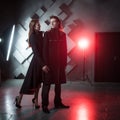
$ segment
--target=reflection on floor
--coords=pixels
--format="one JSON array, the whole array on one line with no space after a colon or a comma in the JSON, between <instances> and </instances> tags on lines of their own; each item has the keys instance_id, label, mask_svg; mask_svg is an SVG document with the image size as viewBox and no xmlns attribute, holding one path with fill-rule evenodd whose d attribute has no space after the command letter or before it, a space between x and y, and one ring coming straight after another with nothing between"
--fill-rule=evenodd
<instances>
[{"instance_id":1,"label":"reflection on floor","mask_svg":"<svg viewBox=\"0 0 120 120\"><path fill-rule=\"evenodd\" d=\"M0 90L0 120L119 120L120 118L120 84L110 83L102 84L104 83L91 85L89 83L85 82L68 82L67 84L63 85L62 86L62 99L64 104L70 105L70 109L54 109L53 98L54 100L54 85L51 86L50 97L50 105L49 103L50 114L46 114L42 112L41 108L37 110L35 110L31 100L32 100L33 96L31 95L26 95L23 97L22 104L22 109L20 110L16 109L14 102L15 96L18 95L20 87L21 87L23 80L19 80L13 79L15 80L8 80L1 85ZM40 88L39 97L39 102L41 105L41 90Z\"/></svg>"}]
</instances>

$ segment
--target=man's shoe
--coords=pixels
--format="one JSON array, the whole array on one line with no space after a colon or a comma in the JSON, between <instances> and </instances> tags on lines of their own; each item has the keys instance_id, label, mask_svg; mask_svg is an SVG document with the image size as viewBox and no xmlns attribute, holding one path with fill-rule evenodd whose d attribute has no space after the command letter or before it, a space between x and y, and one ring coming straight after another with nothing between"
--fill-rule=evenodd
<instances>
[{"instance_id":1,"label":"man's shoe","mask_svg":"<svg viewBox=\"0 0 120 120\"><path fill-rule=\"evenodd\" d=\"M49 109L45 106L43 106L42 109L44 113L50 113Z\"/></svg>"},{"instance_id":2,"label":"man's shoe","mask_svg":"<svg viewBox=\"0 0 120 120\"><path fill-rule=\"evenodd\" d=\"M69 106L67 106L62 103L58 105L55 105L55 108L58 109L63 109L61 108L66 109L71 107Z\"/></svg>"}]
</instances>

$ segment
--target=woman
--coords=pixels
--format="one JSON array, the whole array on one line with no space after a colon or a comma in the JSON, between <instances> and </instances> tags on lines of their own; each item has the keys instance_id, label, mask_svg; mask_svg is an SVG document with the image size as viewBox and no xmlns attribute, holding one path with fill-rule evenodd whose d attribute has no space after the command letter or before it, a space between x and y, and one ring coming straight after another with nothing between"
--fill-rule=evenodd
<instances>
[{"instance_id":1,"label":"woman","mask_svg":"<svg viewBox=\"0 0 120 120\"><path fill-rule=\"evenodd\" d=\"M44 70L46 69L46 65L45 67L42 59L42 42L43 38L42 36L43 32L41 31L40 30L40 25L39 20L37 20L33 19L33 21L32 19L29 25L29 46L32 48L33 52L33 57L32 59L26 75L25 79L21 88L19 96L17 96L15 100L15 104L17 108L21 108L22 107L21 104L21 99L22 101L23 94L30 94L28 95L34 94L34 98L32 100L33 103L35 103L35 108L38 109L40 107L38 103L38 97L39 89L41 85L42 79L42 69Z\"/></svg>"}]
</instances>

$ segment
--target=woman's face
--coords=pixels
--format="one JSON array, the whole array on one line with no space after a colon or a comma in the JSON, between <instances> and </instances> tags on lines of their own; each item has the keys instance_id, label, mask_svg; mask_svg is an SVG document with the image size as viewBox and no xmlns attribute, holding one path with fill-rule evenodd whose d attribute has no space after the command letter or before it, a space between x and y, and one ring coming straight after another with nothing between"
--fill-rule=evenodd
<instances>
[{"instance_id":1,"label":"woman's face","mask_svg":"<svg viewBox=\"0 0 120 120\"><path fill-rule=\"evenodd\" d=\"M59 23L55 18L51 18L50 21L51 28L58 28L59 27Z\"/></svg>"},{"instance_id":2,"label":"woman's face","mask_svg":"<svg viewBox=\"0 0 120 120\"><path fill-rule=\"evenodd\" d=\"M37 24L36 22L34 29L38 31L40 30L40 26L41 28L39 21Z\"/></svg>"}]
</instances>

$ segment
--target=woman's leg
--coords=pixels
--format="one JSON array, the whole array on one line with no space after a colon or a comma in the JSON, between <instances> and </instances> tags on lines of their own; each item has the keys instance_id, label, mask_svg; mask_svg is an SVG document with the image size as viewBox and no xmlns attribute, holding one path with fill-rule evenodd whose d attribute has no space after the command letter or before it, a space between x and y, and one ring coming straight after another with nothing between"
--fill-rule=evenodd
<instances>
[{"instance_id":1,"label":"woman's leg","mask_svg":"<svg viewBox=\"0 0 120 120\"><path fill-rule=\"evenodd\" d=\"M40 105L38 103L38 99L39 89L41 87L36 88L34 96L35 101L34 99L35 107L35 109L39 109L40 107Z\"/></svg>"},{"instance_id":2,"label":"woman's leg","mask_svg":"<svg viewBox=\"0 0 120 120\"><path fill-rule=\"evenodd\" d=\"M37 88L36 88L34 96L35 100L35 104L37 107L38 103L38 97L40 86Z\"/></svg>"},{"instance_id":3,"label":"woman's leg","mask_svg":"<svg viewBox=\"0 0 120 120\"><path fill-rule=\"evenodd\" d=\"M21 104L21 99L22 101L23 94L19 94L19 96L16 96L15 101L15 105L17 108L21 108L23 106L19 105Z\"/></svg>"},{"instance_id":4,"label":"woman's leg","mask_svg":"<svg viewBox=\"0 0 120 120\"><path fill-rule=\"evenodd\" d=\"M21 103L22 97L23 99L23 94L19 94L18 98L18 102L19 106Z\"/></svg>"}]
</instances>

